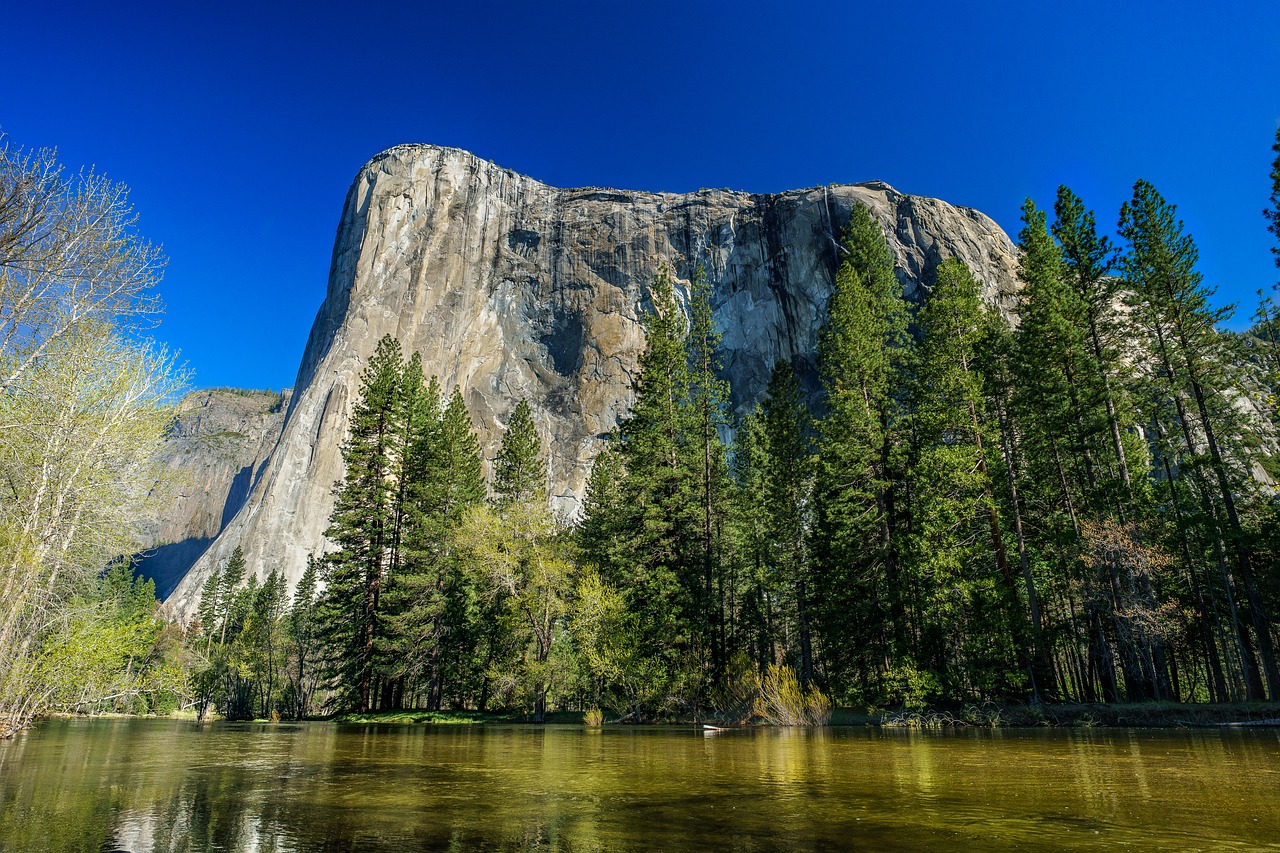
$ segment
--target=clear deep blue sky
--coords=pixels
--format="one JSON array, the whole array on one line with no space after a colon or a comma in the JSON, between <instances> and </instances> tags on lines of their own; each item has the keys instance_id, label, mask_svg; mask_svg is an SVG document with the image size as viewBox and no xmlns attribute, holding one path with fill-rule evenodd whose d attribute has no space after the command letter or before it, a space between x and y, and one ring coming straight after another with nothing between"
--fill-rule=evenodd
<instances>
[{"instance_id":1,"label":"clear deep blue sky","mask_svg":"<svg viewBox=\"0 0 1280 853\"><path fill-rule=\"evenodd\" d=\"M1226 301L1240 301L1237 327L1251 314L1255 291L1278 279L1261 213L1269 192L1270 149L1280 117L1280 2L1038 3L878 2L558 3L233 3L16 3L6 10L0 125L19 146L56 146L68 166L90 165L131 186L144 235L164 245L171 261L160 292L169 309L157 335L182 351L198 386L282 387L291 386L312 319L324 293L334 233L346 190L359 167L378 151L403 142L450 144L557 186L602 185L662 192L724 186L759 192L879 178L899 189L981 209L1014 235L1024 196L1050 207L1058 183L1071 185L1110 230L1136 178L1146 178L1175 204L1201 249L1201 270Z\"/></svg>"}]
</instances>

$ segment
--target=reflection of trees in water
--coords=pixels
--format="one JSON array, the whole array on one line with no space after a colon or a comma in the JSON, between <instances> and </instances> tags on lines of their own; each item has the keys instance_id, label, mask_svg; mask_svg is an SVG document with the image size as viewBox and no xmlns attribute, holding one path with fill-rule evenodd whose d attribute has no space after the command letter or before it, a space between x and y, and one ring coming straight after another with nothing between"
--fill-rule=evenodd
<instances>
[{"instance_id":1,"label":"reflection of trees in water","mask_svg":"<svg viewBox=\"0 0 1280 853\"><path fill-rule=\"evenodd\" d=\"M592 733L561 729L472 730L356 729L322 725L195 725L149 721L50 722L29 735L0 745L0 849L182 853L209 851L599 850L632 848L790 850L913 848L980 849L993 838L1067 848L1074 841L1096 846L1100 831L1116 844L1159 836L1174 846L1196 846L1211 838L1269 844L1277 829L1268 791L1256 781L1276 772L1280 734L1257 732L962 732L949 735L861 730L733 732L709 739L689 731L616 728Z\"/></svg>"}]
</instances>

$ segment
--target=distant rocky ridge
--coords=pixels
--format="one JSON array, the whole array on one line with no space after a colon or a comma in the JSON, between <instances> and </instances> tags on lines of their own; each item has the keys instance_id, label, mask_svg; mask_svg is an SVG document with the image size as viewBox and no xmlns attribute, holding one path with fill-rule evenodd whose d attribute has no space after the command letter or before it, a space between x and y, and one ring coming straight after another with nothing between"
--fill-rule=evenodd
<instances>
[{"instance_id":1,"label":"distant rocky ridge","mask_svg":"<svg viewBox=\"0 0 1280 853\"><path fill-rule=\"evenodd\" d=\"M205 577L240 544L251 572L261 575L276 566L296 582L309 554L321 551L335 485L342 477L341 447L362 369L380 336L394 334L407 352L421 352L427 374L438 376L447 392L460 385L490 459L517 400L528 398L547 448L552 504L568 516L576 512L593 461L611 428L632 404L631 385L644 344L641 322L653 276L664 266L672 271L683 299L696 264L703 264L713 287L713 310L723 337L721 356L738 412L746 411L760 397L776 360L791 360L811 390L816 388L815 350L838 262L838 239L853 204L866 204L883 225L909 296L924 295L941 260L957 255L973 270L990 305L1008 314L1016 291L1017 253L1009 238L992 220L977 211L898 192L883 182L833 186L766 195L715 189L683 194L550 187L457 149L412 144L387 150L362 167L347 196L337 234L326 295L315 320L276 445L250 465L250 494L170 597L179 613L191 612ZM205 534L216 511L199 511Z\"/></svg>"},{"instance_id":2,"label":"distant rocky ridge","mask_svg":"<svg viewBox=\"0 0 1280 853\"><path fill-rule=\"evenodd\" d=\"M247 391L232 389L214 389L191 392L178 406L177 415L160 450L159 461L172 479L158 498L158 516L144 533L144 550L137 556L140 573L155 580L159 597L166 597L244 504L278 440L291 392Z\"/></svg>"}]
</instances>

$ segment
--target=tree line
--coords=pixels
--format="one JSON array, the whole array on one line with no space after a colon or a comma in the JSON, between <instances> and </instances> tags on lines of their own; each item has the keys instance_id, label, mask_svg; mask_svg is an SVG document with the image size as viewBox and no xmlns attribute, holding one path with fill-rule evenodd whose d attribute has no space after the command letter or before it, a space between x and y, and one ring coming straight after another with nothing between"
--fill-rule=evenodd
<instances>
[{"instance_id":1,"label":"tree line","mask_svg":"<svg viewBox=\"0 0 1280 853\"><path fill-rule=\"evenodd\" d=\"M1060 187L1051 214L1027 200L1022 215L1019 303L1013 321L988 307L971 272L957 259L944 260L919 303L907 299L882 228L867 209L855 204L840 244L839 265L818 352L819 394L805 394L792 363L778 363L760 404L741 418L730 407L706 275L695 270L682 312L672 276L664 271L651 284L634 405L594 464L580 519L563 526L547 510L547 469L531 409L522 401L509 422L486 489L480 450L460 389L449 396L388 336L367 365L344 451L346 470L327 535L332 548L313 560L291 606L278 579L241 587L232 564L207 584L200 633L210 651L250 635L257 653L224 651L213 690L219 706L301 714L317 709L517 709L539 720L551 708L605 708L621 719L751 715L764 688L789 673L797 701L914 709L987 701L1250 701L1280 699L1276 653L1280 544L1274 486L1280 344L1274 303L1264 298L1250 332L1229 334L1197 269L1196 247L1168 201L1141 180L1119 214L1120 247L1098 232L1095 216L1069 188ZM1268 227L1280 226L1280 156Z\"/></svg>"}]
</instances>

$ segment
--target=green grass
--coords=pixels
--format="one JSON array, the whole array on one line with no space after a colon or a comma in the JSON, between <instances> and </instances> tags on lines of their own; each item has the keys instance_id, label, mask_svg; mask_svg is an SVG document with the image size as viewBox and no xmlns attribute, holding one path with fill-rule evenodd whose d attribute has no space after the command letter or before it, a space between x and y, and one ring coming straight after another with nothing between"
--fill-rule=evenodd
<instances>
[{"instance_id":1,"label":"green grass","mask_svg":"<svg viewBox=\"0 0 1280 853\"><path fill-rule=\"evenodd\" d=\"M501 713L469 711L446 711L396 710L360 714L350 713L323 718L341 723L412 725L469 725L491 723L530 723L530 718L518 713ZM545 724L570 724L581 725L583 720L582 712L560 711L546 714Z\"/></svg>"}]
</instances>

